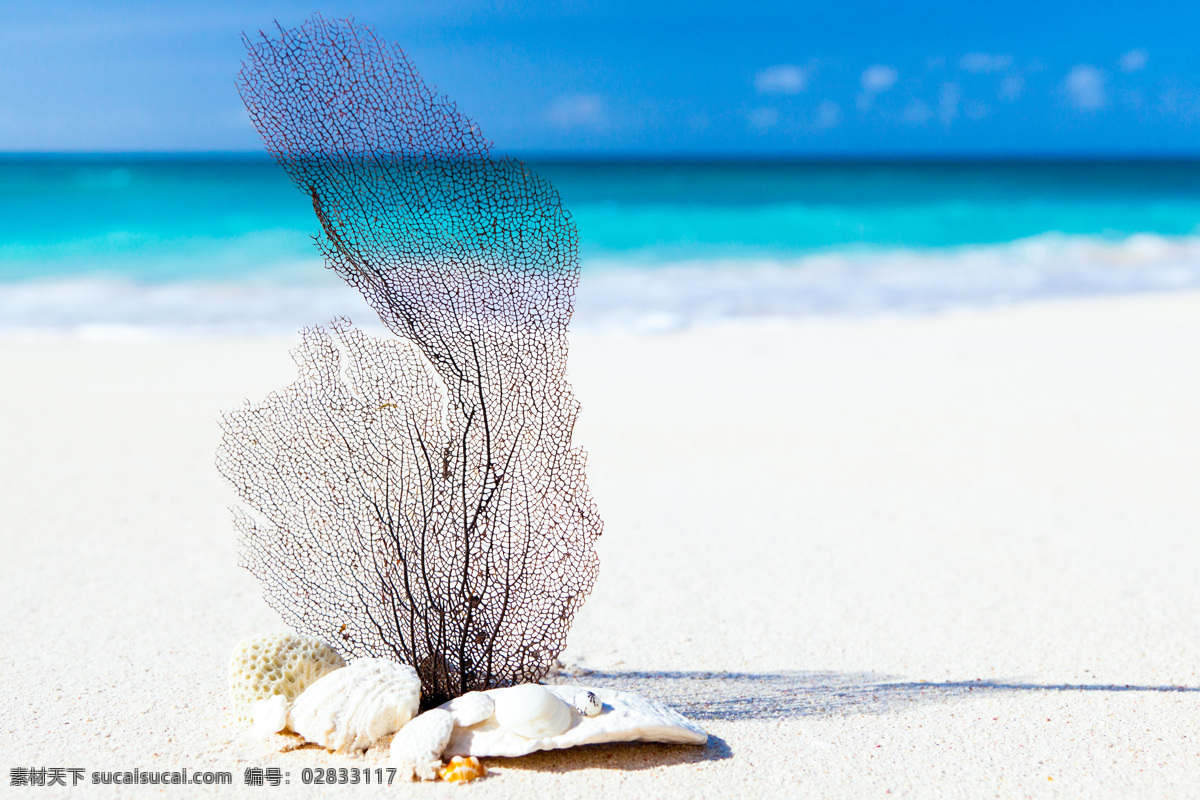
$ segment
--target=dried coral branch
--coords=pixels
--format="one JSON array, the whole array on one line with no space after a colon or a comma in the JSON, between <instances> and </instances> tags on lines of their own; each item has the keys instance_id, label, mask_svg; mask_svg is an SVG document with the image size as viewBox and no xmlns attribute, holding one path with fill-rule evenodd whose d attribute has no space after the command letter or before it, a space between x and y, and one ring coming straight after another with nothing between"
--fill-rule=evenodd
<instances>
[{"instance_id":1,"label":"dried coral branch","mask_svg":"<svg viewBox=\"0 0 1200 800\"><path fill-rule=\"evenodd\" d=\"M219 467L259 518L240 516L243 562L263 584L266 596L296 630L325 638L349 656L388 656L418 668L426 705L473 690L538 679L562 649L570 622L594 582L599 562L593 548L602 526L585 484L583 453L570 442L578 408L566 380L567 328L579 274L575 229L555 190L517 161L493 157L475 125L424 84L399 47L381 42L370 29L316 17L301 27L250 43L238 87L268 149L312 202L324 234L318 241L330 268L359 290L398 340L375 340L339 321L331 334L318 328L306 332L296 356L301 378L287 390L226 416Z\"/></svg>"}]
</instances>

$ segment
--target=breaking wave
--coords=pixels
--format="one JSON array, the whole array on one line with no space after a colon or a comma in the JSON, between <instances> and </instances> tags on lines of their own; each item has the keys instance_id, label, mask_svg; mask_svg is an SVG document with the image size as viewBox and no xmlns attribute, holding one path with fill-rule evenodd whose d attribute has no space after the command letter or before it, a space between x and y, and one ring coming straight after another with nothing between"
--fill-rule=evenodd
<instances>
[{"instance_id":1,"label":"breaking wave","mask_svg":"<svg viewBox=\"0 0 1200 800\"><path fill-rule=\"evenodd\" d=\"M1200 288L1200 238L1139 234L1116 240L1097 237L1044 234L1004 244L922 249L841 249L789 258L722 258L645 264L632 260L585 259L573 329L667 330L734 318L789 317L935 312L954 308L983 307L1041 299ZM142 282L125 278L64 278L0 283L0 335L9 338L159 339L284 334L343 315L363 324L373 316L360 297L331 274L317 275L310 261L293 270L277 270L268 278Z\"/></svg>"}]
</instances>

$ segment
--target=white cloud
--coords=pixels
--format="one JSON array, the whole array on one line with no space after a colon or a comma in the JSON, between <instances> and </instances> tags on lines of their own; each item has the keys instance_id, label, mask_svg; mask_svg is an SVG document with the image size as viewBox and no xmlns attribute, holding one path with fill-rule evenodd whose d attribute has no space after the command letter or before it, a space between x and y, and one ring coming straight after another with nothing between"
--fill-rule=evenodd
<instances>
[{"instance_id":1,"label":"white cloud","mask_svg":"<svg viewBox=\"0 0 1200 800\"><path fill-rule=\"evenodd\" d=\"M553 102L546 112L547 119L555 126L566 129L581 127L601 127L607 121L602 99L595 95L580 95L562 97Z\"/></svg>"},{"instance_id":2,"label":"white cloud","mask_svg":"<svg viewBox=\"0 0 1200 800\"><path fill-rule=\"evenodd\" d=\"M772 108L763 108L756 109L748 115L747 119L752 126L761 132L764 132L774 127L778 123L779 117L779 110Z\"/></svg>"},{"instance_id":3,"label":"white cloud","mask_svg":"<svg viewBox=\"0 0 1200 800\"><path fill-rule=\"evenodd\" d=\"M1013 63L1012 55L1004 54L970 53L963 56L960 61L960 67L966 71L973 73L994 73L1008 69Z\"/></svg>"},{"instance_id":4,"label":"white cloud","mask_svg":"<svg viewBox=\"0 0 1200 800\"><path fill-rule=\"evenodd\" d=\"M795 94L807 90L811 70L794 65L776 65L758 72L754 79L754 84L757 91L763 94Z\"/></svg>"},{"instance_id":5,"label":"white cloud","mask_svg":"<svg viewBox=\"0 0 1200 800\"><path fill-rule=\"evenodd\" d=\"M827 100L820 103L816 110L813 126L815 130L820 131L829 130L836 127L840 124L842 117L842 112L840 107L837 103Z\"/></svg>"},{"instance_id":6,"label":"white cloud","mask_svg":"<svg viewBox=\"0 0 1200 800\"><path fill-rule=\"evenodd\" d=\"M958 115L958 105L961 98L961 89L956 83L944 83L941 87L938 108L938 119L945 126L949 126Z\"/></svg>"},{"instance_id":7,"label":"white cloud","mask_svg":"<svg viewBox=\"0 0 1200 800\"><path fill-rule=\"evenodd\" d=\"M1144 49L1139 48L1130 51L1122 55L1118 61L1121 70L1127 73L1135 72L1144 68L1148 61L1148 52Z\"/></svg>"},{"instance_id":8,"label":"white cloud","mask_svg":"<svg viewBox=\"0 0 1200 800\"><path fill-rule=\"evenodd\" d=\"M1063 87L1072 105L1081 110L1093 111L1101 108L1105 105L1107 100L1105 87L1106 78L1103 71L1093 66L1085 64L1080 64L1072 68L1063 81Z\"/></svg>"},{"instance_id":9,"label":"white cloud","mask_svg":"<svg viewBox=\"0 0 1200 800\"><path fill-rule=\"evenodd\" d=\"M1000 81L999 90L999 96L1001 100L1010 102L1018 100L1024 92L1024 79L1020 76L1013 75L1005 77Z\"/></svg>"},{"instance_id":10,"label":"white cloud","mask_svg":"<svg viewBox=\"0 0 1200 800\"><path fill-rule=\"evenodd\" d=\"M887 91L893 87L897 81L899 76L898 71L893 67L885 65L872 65L862 72L861 83L863 90L871 94L881 93Z\"/></svg>"},{"instance_id":11,"label":"white cloud","mask_svg":"<svg viewBox=\"0 0 1200 800\"><path fill-rule=\"evenodd\" d=\"M919 99L914 98L908 104L903 113L903 120L908 123L919 125L925 125L933 115L932 111L926 103Z\"/></svg>"}]
</instances>

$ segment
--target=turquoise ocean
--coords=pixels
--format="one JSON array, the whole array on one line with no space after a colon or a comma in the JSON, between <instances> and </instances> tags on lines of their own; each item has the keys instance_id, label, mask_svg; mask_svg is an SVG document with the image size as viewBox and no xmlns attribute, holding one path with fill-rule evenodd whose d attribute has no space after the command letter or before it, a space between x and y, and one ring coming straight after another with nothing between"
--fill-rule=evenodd
<instances>
[{"instance_id":1,"label":"turquoise ocean","mask_svg":"<svg viewBox=\"0 0 1200 800\"><path fill-rule=\"evenodd\" d=\"M529 165L554 183L578 225L583 270L574 326L665 330L714 320L842 314L919 313L1058 297L1200 288L1200 163L1030 163L556 162L531 159ZM311 237L318 231L310 203L271 161L252 157L0 156L0 333L12 336L155 337L287 332L341 315L366 323L373 316L360 299L323 268Z\"/></svg>"}]
</instances>

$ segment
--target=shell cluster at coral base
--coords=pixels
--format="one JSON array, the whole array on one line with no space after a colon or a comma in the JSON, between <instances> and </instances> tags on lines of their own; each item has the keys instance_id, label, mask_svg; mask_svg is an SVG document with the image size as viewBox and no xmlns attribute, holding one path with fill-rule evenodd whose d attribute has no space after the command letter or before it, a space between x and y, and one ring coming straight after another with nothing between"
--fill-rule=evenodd
<instances>
[{"instance_id":1,"label":"shell cluster at coral base","mask_svg":"<svg viewBox=\"0 0 1200 800\"><path fill-rule=\"evenodd\" d=\"M515 757L541 750L569 748L585 744L634 741L703 745L709 736L701 727L660 703L636 694L593 687L529 684L468 693L419 715L420 682L414 669L382 658L364 658L325 673L291 699L282 689L253 703L253 731L263 737L288 730L310 742L339 753L365 750L393 733L388 758L404 778L425 780L470 781L485 774L477 757ZM267 674L286 674L297 652L320 653L319 642L293 636L292 647L274 649L279 664L263 663L259 668ZM245 687L230 680L235 711L245 694ZM235 676L243 658L244 644L238 644L230 669Z\"/></svg>"}]
</instances>

